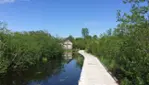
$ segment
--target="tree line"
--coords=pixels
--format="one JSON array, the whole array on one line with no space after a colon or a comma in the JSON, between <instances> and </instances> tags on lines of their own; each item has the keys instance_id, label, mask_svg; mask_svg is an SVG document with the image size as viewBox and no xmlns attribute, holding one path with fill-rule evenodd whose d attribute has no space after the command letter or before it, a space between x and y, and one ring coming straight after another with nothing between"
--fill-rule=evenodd
<instances>
[{"instance_id":1,"label":"tree line","mask_svg":"<svg viewBox=\"0 0 149 85\"><path fill-rule=\"evenodd\" d=\"M89 30L86 28L82 28L82 33L83 37L77 38L72 38L72 36L68 37L73 41L74 45L74 48L81 49L85 49L86 51L91 53L97 56L103 64L107 67L109 71L111 71L114 76L119 80L120 85L149 85L149 4L148 0L123 0L124 4L129 4L132 6L130 10L130 13L123 13L119 10L117 13L117 20L119 23L116 28L111 29L107 30L108 31L104 33L99 36L96 35L92 36L89 35Z\"/></svg>"},{"instance_id":2,"label":"tree line","mask_svg":"<svg viewBox=\"0 0 149 85\"><path fill-rule=\"evenodd\" d=\"M20 32L13 32L7 29L6 28L5 24L2 22L0 22L0 74L4 74L9 71L22 71L28 69L28 67L36 64L40 62L46 61L50 61L52 59L60 59L63 53L63 50L61 44L60 46L60 41L59 39L52 36L47 32L42 30L38 31Z\"/></svg>"}]
</instances>

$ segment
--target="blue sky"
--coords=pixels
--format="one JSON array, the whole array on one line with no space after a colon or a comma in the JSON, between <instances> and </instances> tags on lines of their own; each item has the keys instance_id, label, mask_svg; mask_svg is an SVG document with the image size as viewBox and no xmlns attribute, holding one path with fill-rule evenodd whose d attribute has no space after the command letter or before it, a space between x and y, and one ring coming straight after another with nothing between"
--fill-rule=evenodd
<instances>
[{"instance_id":1,"label":"blue sky","mask_svg":"<svg viewBox=\"0 0 149 85\"><path fill-rule=\"evenodd\" d=\"M120 9L124 11L128 11L129 7L128 6L123 4L121 0L0 0L0 21L3 21L8 23L8 28L12 30L13 31L21 31L40 30L46 30L51 34L55 36L56 35L60 36L65 37L71 34L72 35L76 37L81 36L81 28L85 27L89 28L90 34L95 35L93 34L99 35L107 30L107 29L116 27L117 23L116 22L116 13L118 9Z\"/></svg>"}]
</instances>

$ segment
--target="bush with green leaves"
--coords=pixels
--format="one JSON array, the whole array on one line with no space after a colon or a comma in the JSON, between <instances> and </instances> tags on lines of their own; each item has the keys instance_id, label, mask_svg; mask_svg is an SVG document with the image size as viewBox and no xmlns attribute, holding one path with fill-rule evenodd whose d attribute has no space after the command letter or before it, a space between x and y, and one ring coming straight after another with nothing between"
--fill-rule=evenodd
<instances>
[{"instance_id":1,"label":"bush with green leaves","mask_svg":"<svg viewBox=\"0 0 149 85\"><path fill-rule=\"evenodd\" d=\"M63 51L62 47L56 38L52 36L48 33L44 31L39 31L21 32L12 32L8 30L3 27L1 27L0 32L0 73L4 73L5 72L10 70L8 69L15 70L21 70L26 69L31 65L33 65L39 62L41 62L42 58L47 58L48 60L53 59L57 59L61 58Z\"/></svg>"},{"instance_id":2,"label":"bush with green leaves","mask_svg":"<svg viewBox=\"0 0 149 85\"><path fill-rule=\"evenodd\" d=\"M116 76L120 83L120 85L149 85L149 19L148 15L149 11L149 5L147 0L123 0L125 4L130 3L132 7L130 10L131 13L125 13L122 15L121 11L118 11L118 21L120 22L116 28L113 31L109 30L104 34L100 37L96 39L92 39L88 42L89 44L90 45L86 45L87 51L99 57L99 58L106 67Z\"/></svg>"}]
</instances>

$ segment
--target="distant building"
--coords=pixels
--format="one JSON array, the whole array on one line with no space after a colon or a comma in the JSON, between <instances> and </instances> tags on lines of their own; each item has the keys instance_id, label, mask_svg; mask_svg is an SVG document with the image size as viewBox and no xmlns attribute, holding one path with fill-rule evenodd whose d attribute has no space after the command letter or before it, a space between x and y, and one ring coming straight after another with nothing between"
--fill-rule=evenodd
<instances>
[{"instance_id":1,"label":"distant building","mask_svg":"<svg viewBox=\"0 0 149 85\"><path fill-rule=\"evenodd\" d=\"M71 50L73 48L73 44L70 40L66 39L67 40L64 40L63 44L63 48L66 50Z\"/></svg>"}]
</instances>

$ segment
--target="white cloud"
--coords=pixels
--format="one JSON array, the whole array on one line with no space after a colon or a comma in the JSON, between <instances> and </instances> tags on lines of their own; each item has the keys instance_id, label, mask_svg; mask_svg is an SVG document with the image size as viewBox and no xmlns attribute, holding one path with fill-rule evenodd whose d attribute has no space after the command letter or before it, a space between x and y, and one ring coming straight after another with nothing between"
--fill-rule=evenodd
<instances>
[{"instance_id":1,"label":"white cloud","mask_svg":"<svg viewBox=\"0 0 149 85\"><path fill-rule=\"evenodd\" d=\"M17 0L0 0L0 4L8 3L12 3L16 1Z\"/></svg>"},{"instance_id":2,"label":"white cloud","mask_svg":"<svg viewBox=\"0 0 149 85\"><path fill-rule=\"evenodd\" d=\"M0 0L0 4L11 3L15 2L16 0ZM31 1L29 0L17 0L19 1Z\"/></svg>"}]
</instances>

